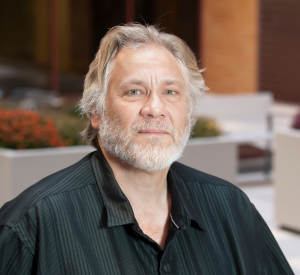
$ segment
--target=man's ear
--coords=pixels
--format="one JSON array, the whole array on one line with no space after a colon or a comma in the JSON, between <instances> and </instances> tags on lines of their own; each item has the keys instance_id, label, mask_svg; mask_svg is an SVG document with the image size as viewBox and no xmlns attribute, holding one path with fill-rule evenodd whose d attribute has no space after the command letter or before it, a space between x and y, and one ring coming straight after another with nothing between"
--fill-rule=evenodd
<instances>
[{"instance_id":1,"label":"man's ear","mask_svg":"<svg viewBox=\"0 0 300 275\"><path fill-rule=\"evenodd\" d=\"M91 119L91 124L94 129L98 129L99 127L100 122L100 118L97 114L93 113L92 112Z\"/></svg>"}]
</instances>

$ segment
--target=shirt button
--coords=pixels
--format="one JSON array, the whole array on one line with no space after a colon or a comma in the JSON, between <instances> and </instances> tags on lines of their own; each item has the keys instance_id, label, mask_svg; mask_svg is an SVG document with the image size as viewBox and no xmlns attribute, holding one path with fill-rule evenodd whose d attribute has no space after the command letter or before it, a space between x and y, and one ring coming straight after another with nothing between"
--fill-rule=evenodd
<instances>
[{"instance_id":1,"label":"shirt button","mask_svg":"<svg viewBox=\"0 0 300 275\"><path fill-rule=\"evenodd\" d=\"M168 271L168 266L165 262L165 264L163 264L163 269L164 271Z\"/></svg>"}]
</instances>

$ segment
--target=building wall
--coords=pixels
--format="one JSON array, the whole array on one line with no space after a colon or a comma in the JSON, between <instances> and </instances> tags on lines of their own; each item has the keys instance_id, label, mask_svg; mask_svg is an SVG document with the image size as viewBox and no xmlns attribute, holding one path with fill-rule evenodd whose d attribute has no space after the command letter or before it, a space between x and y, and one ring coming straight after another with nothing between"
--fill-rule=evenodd
<instances>
[{"instance_id":1,"label":"building wall","mask_svg":"<svg viewBox=\"0 0 300 275\"><path fill-rule=\"evenodd\" d=\"M259 86L261 90L267 90L272 92L276 100L284 101L294 103L300 103L300 93L299 89L300 85L299 71L300 57L300 18L299 14L300 8L300 1L290 0L261 0L260 27L260 59L259 82Z\"/></svg>"},{"instance_id":2,"label":"building wall","mask_svg":"<svg viewBox=\"0 0 300 275\"><path fill-rule=\"evenodd\" d=\"M58 35L59 68L61 72L85 72L87 69L91 60L91 39L90 0L80 0L76 1L66 0L57 1L57 13ZM35 64L41 67L48 68L50 60L49 46L49 3L46 1L34 0L34 18L35 22L34 26L35 30L35 44L34 58Z\"/></svg>"},{"instance_id":3,"label":"building wall","mask_svg":"<svg viewBox=\"0 0 300 275\"><path fill-rule=\"evenodd\" d=\"M31 62L33 55L34 49L33 36L34 38L33 25L34 23L32 19L33 15L32 6L33 8L33 0L14 1L6 0L0 0L0 61L8 62L12 61Z\"/></svg>"},{"instance_id":4,"label":"building wall","mask_svg":"<svg viewBox=\"0 0 300 275\"><path fill-rule=\"evenodd\" d=\"M197 9L199 0L191 0L187 1L177 0L154 0L154 14L152 23L157 23L162 25L164 31L169 32L178 36L186 42L192 50L196 53L198 49L197 48L197 34L199 31L197 27L197 15L198 17ZM139 22L143 23L142 21Z\"/></svg>"},{"instance_id":5,"label":"building wall","mask_svg":"<svg viewBox=\"0 0 300 275\"><path fill-rule=\"evenodd\" d=\"M35 47L34 52L34 63L40 67L47 68L49 67L49 22L48 13L49 6L47 1L34 0L34 43Z\"/></svg>"},{"instance_id":6,"label":"building wall","mask_svg":"<svg viewBox=\"0 0 300 275\"><path fill-rule=\"evenodd\" d=\"M204 76L211 92L220 93L251 93L258 90L258 21L259 17L258 6L259 0L202 0L201 41L202 41L201 50L201 59L200 66L206 69Z\"/></svg>"}]
</instances>

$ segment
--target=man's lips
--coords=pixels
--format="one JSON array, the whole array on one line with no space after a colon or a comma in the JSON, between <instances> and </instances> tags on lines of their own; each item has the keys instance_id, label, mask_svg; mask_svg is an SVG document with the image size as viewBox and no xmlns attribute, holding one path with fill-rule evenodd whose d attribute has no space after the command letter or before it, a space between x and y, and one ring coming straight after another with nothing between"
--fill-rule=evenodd
<instances>
[{"instance_id":1,"label":"man's lips","mask_svg":"<svg viewBox=\"0 0 300 275\"><path fill-rule=\"evenodd\" d=\"M148 134L169 134L168 132L160 129L150 128L148 129L142 130L137 133Z\"/></svg>"}]
</instances>

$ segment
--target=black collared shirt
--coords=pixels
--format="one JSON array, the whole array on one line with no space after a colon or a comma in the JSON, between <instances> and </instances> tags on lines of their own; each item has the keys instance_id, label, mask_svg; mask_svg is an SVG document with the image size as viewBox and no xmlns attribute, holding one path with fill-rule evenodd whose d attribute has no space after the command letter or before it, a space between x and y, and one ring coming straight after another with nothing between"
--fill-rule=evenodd
<instances>
[{"instance_id":1,"label":"black collared shirt","mask_svg":"<svg viewBox=\"0 0 300 275\"><path fill-rule=\"evenodd\" d=\"M198 171L178 163L172 165L168 174L168 187L171 193L172 203L171 213L173 221L170 226L164 250L154 241L142 232L134 216L130 203L119 187L109 166L100 150L90 154L72 166L45 178L2 207L0 213L0 274L38 274L49 275L68 274L73 275L82 274L133 275L172 274L190 275L195 274L214 275L233 275L237 274L250 275L268 274L276 275L293 274L291 269L267 226L255 208L244 193L235 186L223 180Z\"/></svg>"}]
</instances>

